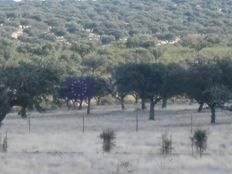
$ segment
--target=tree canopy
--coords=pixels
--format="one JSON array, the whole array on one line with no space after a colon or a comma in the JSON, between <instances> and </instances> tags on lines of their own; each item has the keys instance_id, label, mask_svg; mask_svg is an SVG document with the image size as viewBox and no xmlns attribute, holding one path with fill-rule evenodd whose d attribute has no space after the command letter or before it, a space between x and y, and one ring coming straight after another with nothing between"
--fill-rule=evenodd
<instances>
[{"instance_id":1,"label":"tree canopy","mask_svg":"<svg viewBox=\"0 0 232 174\"><path fill-rule=\"evenodd\" d=\"M21 63L17 66L2 67L1 72L1 79L2 77L1 84L1 102L2 112L0 120L1 122L5 117L6 115L13 106L20 106L21 108L20 113L22 117L26 117L26 109L30 109L34 108L38 110L42 109L40 105L42 101L46 101L49 95L54 95L57 87L58 87L60 78L59 76L59 72L51 67L47 66L36 65ZM6 109L2 108L6 106Z\"/></svg>"}]
</instances>

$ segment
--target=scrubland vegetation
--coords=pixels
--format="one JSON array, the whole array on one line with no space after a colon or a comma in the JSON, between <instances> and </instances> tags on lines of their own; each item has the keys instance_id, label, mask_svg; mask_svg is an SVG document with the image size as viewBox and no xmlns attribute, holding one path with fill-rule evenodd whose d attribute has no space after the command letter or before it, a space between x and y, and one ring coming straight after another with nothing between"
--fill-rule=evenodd
<instances>
[{"instance_id":1,"label":"scrubland vegetation","mask_svg":"<svg viewBox=\"0 0 232 174\"><path fill-rule=\"evenodd\" d=\"M44 173L63 173L68 174L75 173L104 173L108 174L133 173L137 174L162 173L213 173L228 174L232 169L230 164L231 158L231 133L232 65L232 17L231 0L196 0L192 1L182 0L99 0L95 1L57 0L33 1L23 0L19 2L9 1L0 1L0 111L1 133L0 173ZM89 116L85 114L87 100L79 99L71 99L67 97L67 77L87 77L91 79L91 111Z\"/></svg>"}]
</instances>

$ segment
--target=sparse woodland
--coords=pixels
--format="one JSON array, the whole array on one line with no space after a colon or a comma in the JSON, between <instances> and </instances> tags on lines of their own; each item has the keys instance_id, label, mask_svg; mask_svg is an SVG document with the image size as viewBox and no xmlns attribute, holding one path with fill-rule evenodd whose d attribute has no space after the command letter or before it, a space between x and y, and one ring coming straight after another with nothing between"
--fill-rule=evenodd
<instances>
[{"instance_id":1,"label":"sparse woodland","mask_svg":"<svg viewBox=\"0 0 232 174\"><path fill-rule=\"evenodd\" d=\"M0 22L0 58L1 74L0 78L1 86L1 121L10 112L12 107L17 106L21 107L19 113L22 117L26 117L26 110L31 109L43 110L41 103L65 104L66 100L65 79L70 76L90 76L94 78L93 97L97 100L97 104L101 104L101 97L111 96L120 102L124 110L124 98L129 95L134 96L136 101L141 101L143 110L146 102L150 102L150 120L155 120L155 105L162 100L164 105L169 98L179 96L196 100L202 106L205 102L211 110L211 122L216 123L215 109L229 102L231 98L231 73L232 61L230 25L232 26L230 1L205 1L197 0L193 2L183 1L122 1L118 0L112 1L50 1L24 1L19 2L1 1Z\"/></svg>"},{"instance_id":2,"label":"sparse woodland","mask_svg":"<svg viewBox=\"0 0 232 174\"><path fill-rule=\"evenodd\" d=\"M0 167L0 173L7 174L17 173L70 174L82 173L87 174L97 173L108 174L148 174L159 173L198 174L207 173L227 174L232 172L231 162L232 158L231 152L232 146L231 137L232 79L232 0L80 0L22 0L18 2L11 0L0 0ZM70 99L67 95L67 81L69 77L77 77L88 78L91 83L91 100ZM88 113L92 113L88 116L85 110L88 103Z\"/></svg>"}]
</instances>

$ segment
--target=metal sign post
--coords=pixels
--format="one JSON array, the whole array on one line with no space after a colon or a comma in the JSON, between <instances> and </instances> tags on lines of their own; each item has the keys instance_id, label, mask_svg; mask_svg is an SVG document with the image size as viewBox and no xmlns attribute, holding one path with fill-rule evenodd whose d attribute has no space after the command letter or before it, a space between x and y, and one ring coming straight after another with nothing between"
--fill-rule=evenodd
<instances>
[{"instance_id":1,"label":"metal sign post","mask_svg":"<svg viewBox=\"0 0 232 174\"><path fill-rule=\"evenodd\" d=\"M31 121L30 112L28 115L28 129L30 135L31 129Z\"/></svg>"}]
</instances>

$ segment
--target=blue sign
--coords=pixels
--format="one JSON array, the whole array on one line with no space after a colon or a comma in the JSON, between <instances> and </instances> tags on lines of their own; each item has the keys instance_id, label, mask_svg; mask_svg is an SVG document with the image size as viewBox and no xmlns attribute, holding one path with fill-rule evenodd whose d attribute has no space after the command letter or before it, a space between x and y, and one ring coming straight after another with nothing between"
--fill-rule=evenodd
<instances>
[{"instance_id":1,"label":"blue sign","mask_svg":"<svg viewBox=\"0 0 232 174\"><path fill-rule=\"evenodd\" d=\"M92 96L92 81L90 77L69 77L67 80L67 95L68 99L77 99L81 100L90 99Z\"/></svg>"}]
</instances>

